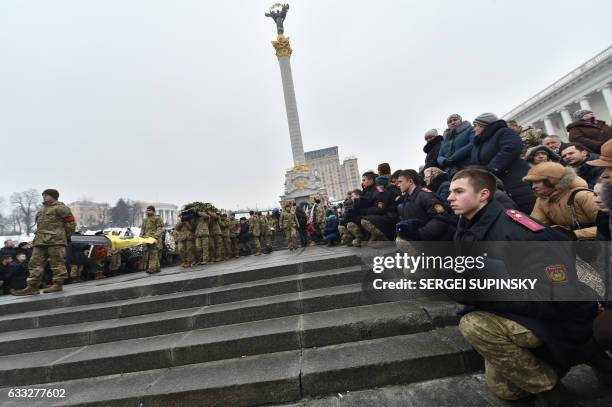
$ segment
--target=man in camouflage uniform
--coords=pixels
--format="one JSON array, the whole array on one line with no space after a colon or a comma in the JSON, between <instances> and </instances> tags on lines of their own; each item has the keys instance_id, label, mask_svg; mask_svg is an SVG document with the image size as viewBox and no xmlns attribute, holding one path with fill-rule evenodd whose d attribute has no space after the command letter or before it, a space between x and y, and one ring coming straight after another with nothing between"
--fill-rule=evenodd
<instances>
[{"instance_id":1,"label":"man in camouflage uniform","mask_svg":"<svg viewBox=\"0 0 612 407\"><path fill-rule=\"evenodd\" d=\"M184 219L181 215L181 219L175 227L175 238L178 248L178 252L182 260L182 267L188 268L192 266L194 262L193 260L194 246L194 231L195 227L193 221Z\"/></svg>"},{"instance_id":2,"label":"man in camouflage uniform","mask_svg":"<svg viewBox=\"0 0 612 407\"><path fill-rule=\"evenodd\" d=\"M263 247L265 254L272 252L271 229L270 231L271 226L268 222L267 217L260 212L258 212L258 217L260 224L260 229L261 233L260 240L261 247Z\"/></svg>"},{"instance_id":3,"label":"man in camouflage uniform","mask_svg":"<svg viewBox=\"0 0 612 407\"><path fill-rule=\"evenodd\" d=\"M140 237L146 238L151 237L156 239L156 243L151 244L147 244L144 256L145 263L147 266L146 272L149 274L160 273L160 253L163 246L163 242L162 240L164 223L160 216L156 214L156 210L154 206L148 206L146 210L146 215L141 228Z\"/></svg>"},{"instance_id":4,"label":"man in camouflage uniform","mask_svg":"<svg viewBox=\"0 0 612 407\"><path fill-rule=\"evenodd\" d=\"M519 134L523 144L523 148L521 154L521 158L525 157L526 152L529 148L541 145L543 140L547 136L542 129L534 128L530 126L525 127L519 126L516 121L510 120L512 121L508 121L507 126Z\"/></svg>"},{"instance_id":5,"label":"man in camouflage uniform","mask_svg":"<svg viewBox=\"0 0 612 407\"><path fill-rule=\"evenodd\" d=\"M223 260L227 260L231 257L230 250L231 252L230 241L230 232L229 221L226 213L221 215L220 226L222 234L222 243L224 255Z\"/></svg>"},{"instance_id":6,"label":"man in camouflage uniform","mask_svg":"<svg viewBox=\"0 0 612 407\"><path fill-rule=\"evenodd\" d=\"M196 225L195 234L195 238L196 258L197 264L204 265L213 260L209 256L209 225L210 217L207 211L199 211Z\"/></svg>"},{"instance_id":7,"label":"man in camouflage uniform","mask_svg":"<svg viewBox=\"0 0 612 407\"><path fill-rule=\"evenodd\" d=\"M285 238L287 242L289 250L297 249L297 229L298 225L296 216L291 210L292 204L286 204L281 213L280 220L280 228L284 233Z\"/></svg>"},{"instance_id":8,"label":"man in camouflage uniform","mask_svg":"<svg viewBox=\"0 0 612 407\"><path fill-rule=\"evenodd\" d=\"M228 222L229 226L230 240L230 256L234 258L239 258L239 244L238 240L239 230L239 221L236 219L234 214L230 212Z\"/></svg>"},{"instance_id":9,"label":"man in camouflage uniform","mask_svg":"<svg viewBox=\"0 0 612 407\"><path fill-rule=\"evenodd\" d=\"M120 269L122 261L121 255L119 250L111 250L109 254L110 258L109 271L113 274L117 272ZM113 230L112 235L117 236L119 236L120 232L118 231L114 231ZM80 271L79 274L80 276Z\"/></svg>"},{"instance_id":10,"label":"man in camouflage uniform","mask_svg":"<svg viewBox=\"0 0 612 407\"><path fill-rule=\"evenodd\" d=\"M320 238L318 243L323 242L323 237L325 229L326 223L326 211L324 205L319 198L315 198L315 205L313 209L313 216L314 226L317 234Z\"/></svg>"},{"instance_id":11,"label":"man in camouflage uniform","mask_svg":"<svg viewBox=\"0 0 612 407\"><path fill-rule=\"evenodd\" d=\"M260 242L261 230L261 226L258 215L254 211L250 211L250 217L248 221L249 223L249 234L251 235L253 244L255 251L254 255L257 256L261 255L261 246Z\"/></svg>"},{"instance_id":12,"label":"man in camouflage uniform","mask_svg":"<svg viewBox=\"0 0 612 407\"><path fill-rule=\"evenodd\" d=\"M214 252L214 261L219 262L223 260L224 254L224 250L222 238L222 233L220 225L220 216L217 211L209 211L210 220L209 226L213 244L215 250L211 252L211 257Z\"/></svg>"},{"instance_id":13,"label":"man in camouflage uniform","mask_svg":"<svg viewBox=\"0 0 612 407\"><path fill-rule=\"evenodd\" d=\"M76 229L75 219L70 210L66 205L58 201L59 193L56 189L47 189L42 193L43 205L36 215L36 221L37 229L33 243L34 248L29 264L29 276L27 280L27 287L21 290L13 291L13 294L18 296L39 294L40 282L46 266L49 262L53 274L53 285L43 291L49 293L62 291L64 279L68 277L65 263L66 247L70 238L74 233Z\"/></svg>"}]
</instances>

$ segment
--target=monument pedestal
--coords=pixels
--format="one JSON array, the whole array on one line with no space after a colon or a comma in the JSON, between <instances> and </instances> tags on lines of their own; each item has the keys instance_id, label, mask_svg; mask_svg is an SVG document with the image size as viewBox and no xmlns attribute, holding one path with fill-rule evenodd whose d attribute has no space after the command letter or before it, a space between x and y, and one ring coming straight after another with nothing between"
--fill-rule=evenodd
<instances>
[{"instance_id":1,"label":"monument pedestal","mask_svg":"<svg viewBox=\"0 0 612 407\"><path fill-rule=\"evenodd\" d=\"M299 205L303 203L313 203L315 198L319 198L323 200L327 200L327 193L325 188L323 188L320 179L313 173L309 169L305 164L297 165L292 169L288 170L285 175L285 194L281 198L281 205L287 202L294 202Z\"/></svg>"}]
</instances>

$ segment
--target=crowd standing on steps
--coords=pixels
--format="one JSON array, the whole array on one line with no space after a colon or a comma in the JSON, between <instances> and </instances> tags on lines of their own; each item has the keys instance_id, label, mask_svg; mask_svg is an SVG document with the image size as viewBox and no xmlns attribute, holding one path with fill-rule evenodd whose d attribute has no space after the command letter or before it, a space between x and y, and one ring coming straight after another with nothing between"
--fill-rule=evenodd
<instances>
[{"instance_id":1,"label":"crowd standing on steps","mask_svg":"<svg viewBox=\"0 0 612 407\"><path fill-rule=\"evenodd\" d=\"M587 109L574 112L575 121L567 126L569 142L542 130L503 120L491 112L480 114L471 122L455 113L448 116L446 129L440 135L436 128L425 131L424 164L420 169L397 169L394 173L388 163L381 163L376 170L362 173L361 188L348 191L343 202L333 206L317 196L309 206L286 201L281 209L266 213L251 211L248 219L216 208L208 203L195 202L185 206L172 234L183 268L189 268L251 255L260 256L271 252L276 238L280 236L291 251L311 245L342 245L357 247L376 241L394 242L400 251L407 251L412 242L563 241L612 241L612 129ZM533 396L548 406L570 406L575 402L560 380L574 364L587 363L604 383L612 383L612 304L609 292L590 301L558 302L466 302L459 325L461 333L484 358L486 384L498 398L512 400ZM77 281L90 261L97 261L115 271L124 264L121 253L70 243L76 225L70 209L60 201L58 190L48 189L43 192L43 205L36 216L36 234L31 246L6 241L0 251L0 284L3 292L19 296L39 294L46 271L49 278L45 293L62 292L64 280ZM160 273L167 232L154 207L148 206L139 236L155 241L144 246L139 268L150 274ZM576 271L565 270L559 274L558 265L546 265L557 269L555 284L561 292L569 281L580 281ZM534 250L516 261L535 263L542 260ZM607 257L601 279L609 279L611 259ZM96 271L96 278L104 278L102 271Z\"/></svg>"}]
</instances>

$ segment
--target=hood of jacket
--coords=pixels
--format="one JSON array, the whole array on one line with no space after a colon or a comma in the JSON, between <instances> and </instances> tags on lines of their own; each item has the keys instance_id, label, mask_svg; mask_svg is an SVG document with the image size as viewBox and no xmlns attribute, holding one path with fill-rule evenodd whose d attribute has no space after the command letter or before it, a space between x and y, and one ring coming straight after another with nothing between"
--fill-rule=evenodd
<instances>
[{"instance_id":1,"label":"hood of jacket","mask_svg":"<svg viewBox=\"0 0 612 407\"><path fill-rule=\"evenodd\" d=\"M532 161L535 156L536 152L543 151L547 152L552 162L560 162L561 159L560 156L553 151L548 147L544 145L538 145L540 146L535 146L528 149L526 151L524 159L527 161Z\"/></svg>"}]
</instances>

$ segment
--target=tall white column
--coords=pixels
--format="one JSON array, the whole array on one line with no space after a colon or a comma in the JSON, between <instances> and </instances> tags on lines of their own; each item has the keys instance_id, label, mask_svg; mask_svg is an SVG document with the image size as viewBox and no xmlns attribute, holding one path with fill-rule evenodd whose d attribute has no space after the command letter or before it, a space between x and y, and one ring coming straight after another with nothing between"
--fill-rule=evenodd
<instances>
[{"instance_id":1,"label":"tall white column","mask_svg":"<svg viewBox=\"0 0 612 407\"><path fill-rule=\"evenodd\" d=\"M603 97L609 113L611 117L612 115L612 85L607 85L601 89Z\"/></svg>"},{"instance_id":2,"label":"tall white column","mask_svg":"<svg viewBox=\"0 0 612 407\"><path fill-rule=\"evenodd\" d=\"M566 126L572 123L572 118L569 112L566 108L563 108L560 112L564 125Z\"/></svg>"},{"instance_id":3,"label":"tall white column","mask_svg":"<svg viewBox=\"0 0 612 407\"><path fill-rule=\"evenodd\" d=\"M305 163L305 159L299 119L290 62L290 58L288 56L278 57L281 72L284 96L292 150L294 165L303 164Z\"/></svg>"},{"instance_id":4,"label":"tall white column","mask_svg":"<svg viewBox=\"0 0 612 407\"><path fill-rule=\"evenodd\" d=\"M592 110L592 108L589 101L587 97L582 97L579 102L582 110Z\"/></svg>"},{"instance_id":5,"label":"tall white column","mask_svg":"<svg viewBox=\"0 0 612 407\"><path fill-rule=\"evenodd\" d=\"M551 119L548 116L544 118L544 122L546 133L550 135L555 134L555 132L553 124Z\"/></svg>"}]
</instances>

